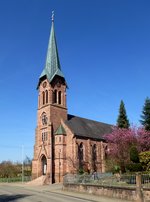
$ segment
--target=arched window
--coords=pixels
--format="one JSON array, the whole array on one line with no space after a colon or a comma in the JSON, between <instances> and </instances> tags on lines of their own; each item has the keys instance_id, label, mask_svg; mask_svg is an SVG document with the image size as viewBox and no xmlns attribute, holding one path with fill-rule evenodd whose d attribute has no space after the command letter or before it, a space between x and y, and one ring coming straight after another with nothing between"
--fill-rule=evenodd
<instances>
[{"instance_id":1,"label":"arched window","mask_svg":"<svg viewBox=\"0 0 150 202\"><path fill-rule=\"evenodd\" d=\"M97 155L96 148L96 144L94 144L92 148L92 160L95 161L97 160Z\"/></svg>"},{"instance_id":2,"label":"arched window","mask_svg":"<svg viewBox=\"0 0 150 202\"><path fill-rule=\"evenodd\" d=\"M41 120L43 125L47 125L48 121L48 120L47 116L45 112L43 112L41 116Z\"/></svg>"},{"instance_id":3,"label":"arched window","mask_svg":"<svg viewBox=\"0 0 150 202\"><path fill-rule=\"evenodd\" d=\"M58 103L61 104L61 91L59 91L58 96Z\"/></svg>"},{"instance_id":4,"label":"arched window","mask_svg":"<svg viewBox=\"0 0 150 202\"><path fill-rule=\"evenodd\" d=\"M80 143L78 146L78 158L79 160L83 160L83 143Z\"/></svg>"},{"instance_id":5,"label":"arched window","mask_svg":"<svg viewBox=\"0 0 150 202\"><path fill-rule=\"evenodd\" d=\"M48 103L48 91L46 89L45 93L46 99L46 103Z\"/></svg>"},{"instance_id":6,"label":"arched window","mask_svg":"<svg viewBox=\"0 0 150 202\"><path fill-rule=\"evenodd\" d=\"M83 167L83 159L84 157L83 152L84 154L83 149L83 143L80 143L80 145L78 145L78 153L79 165L79 169L82 169Z\"/></svg>"},{"instance_id":7,"label":"arched window","mask_svg":"<svg viewBox=\"0 0 150 202\"><path fill-rule=\"evenodd\" d=\"M97 152L96 145L95 143L92 147L92 165L93 171L96 171L97 169L96 164L97 156Z\"/></svg>"},{"instance_id":8,"label":"arched window","mask_svg":"<svg viewBox=\"0 0 150 202\"><path fill-rule=\"evenodd\" d=\"M54 90L53 95L53 103L57 103L57 90Z\"/></svg>"},{"instance_id":9,"label":"arched window","mask_svg":"<svg viewBox=\"0 0 150 202\"><path fill-rule=\"evenodd\" d=\"M43 106L45 103L45 92L43 92L42 94Z\"/></svg>"}]
</instances>

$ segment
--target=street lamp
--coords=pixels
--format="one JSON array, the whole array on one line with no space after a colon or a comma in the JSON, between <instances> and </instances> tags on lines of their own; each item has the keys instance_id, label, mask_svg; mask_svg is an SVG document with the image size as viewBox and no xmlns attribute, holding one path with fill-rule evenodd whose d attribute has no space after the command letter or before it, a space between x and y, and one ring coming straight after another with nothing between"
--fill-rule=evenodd
<instances>
[{"instance_id":1,"label":"street lamp","mask_svg":"<svg viewBox=\"0 0 150 202\"><path fill-rule=\"evenodd\" d=\"M22 184L24 181L24 146L22 144Z\"/></svg>"}]
</instances>

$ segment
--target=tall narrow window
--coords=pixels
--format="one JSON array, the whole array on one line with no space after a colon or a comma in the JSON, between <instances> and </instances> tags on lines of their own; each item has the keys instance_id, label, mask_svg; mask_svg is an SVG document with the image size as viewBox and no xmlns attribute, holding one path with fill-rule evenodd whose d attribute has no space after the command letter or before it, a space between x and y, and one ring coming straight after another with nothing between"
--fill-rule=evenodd
<instances>
[{"instance_id":1,"label":"tall narrow window","mask_svg":"<svg viewBox=\"0 0 150 202\"><path fill-rule=\"evenodd\" d=\"M79 169L83 169L83 143L80 143L80 145L78 145L78 153L79 165Z\"/></svg>"},{"instance_id":2,"label":"tall narrow window","mask_svg":"<svg viewBox=\"0 0 150 202\"><path fill-rule=\"evenodd\" d=\"M45 104L45 92L42 93L43 105Z\"/></svg>"},{"instance_id":3,"label":"tall narrow window","mask_svg":"<svg viewBox=\"0 0 150 202\"><path fill-rule=\"evenodd\" d=\"M97 160L97 155L96 148L96 144L94 144L92 148L92 160L95 161Z\"/></svg>"},{"instance_id":4,"label":"tall narrow window","mask_svg":"<svg viewBox=\"0 0 150 202\"><path fill-rule=\"evenodd\" d=\"M61 91L59 91L58 96L58 103L61 104Z\"/></svg>"},{"instance_id":5,"label":"tall narrow window","mask_svg":"<svg viewBox=\"0 0 150 202\"><path fill-rule=\"evenodd\" d=\"M48 103L48 91L46 89L45 93L46 97L46 103Z\"/></svg>"},{"instance_id":6,"label":"tall narrow window","mask_svg":"<svg viewBox=\"0 0 150 202\"><path fill-rule=\"evenodd\" d=\"M97 169L96 164L97 156L96 145L95 143L92 147L92 165L93 171L96 171Z\"/></svg>"},{"instance_id":7,"label":"tall narrow window","mask_svg":"<svg viewBox=\"0 0 150 202\"><path fill-rule=\"evenodd\" d=\"M45 141L47 141L47 132L42 132L42 139L43 143Z\"/></svg>"},{"instance_id":8,"label":"tall narrow window","mask_svg":"<svg viewBox=\"0 0 150 202\"><path fill-rule=\"evenodd\" d=\"M54 90L53 95L53 103L57 103L57 90Z\"/></svg>"}]
</instances>

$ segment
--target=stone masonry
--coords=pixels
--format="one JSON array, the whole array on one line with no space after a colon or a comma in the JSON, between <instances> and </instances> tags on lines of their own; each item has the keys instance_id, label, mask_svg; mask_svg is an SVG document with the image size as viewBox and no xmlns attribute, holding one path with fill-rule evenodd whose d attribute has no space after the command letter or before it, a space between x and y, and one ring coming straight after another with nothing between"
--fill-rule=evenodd
<instances>
[{"instance_id":1,"label":"stone masonry","mask_svg":"<svg viewBox=\"0 0 150 202\"><path fill-rule=\"evenodd\" d=\"M35 179L43 175L47 176L46 177L46 183L62 182L63 176L67 173L75 173L80 171L93 172L95 171L100 172L105 172L105 154L106 146L105 140L103 136L111 131L111 125L86 119L68 114L66 100L66 91L68 87L64 76L61 70L58 54L56 39L54 31L54 20L53 18L48 48L46 62L45 66L40 76L37 88L38 90L38 98L37 121L37 125L36 129L35 134L34 157L32 163L32 178Z\"/></svg>"}]
</instances>

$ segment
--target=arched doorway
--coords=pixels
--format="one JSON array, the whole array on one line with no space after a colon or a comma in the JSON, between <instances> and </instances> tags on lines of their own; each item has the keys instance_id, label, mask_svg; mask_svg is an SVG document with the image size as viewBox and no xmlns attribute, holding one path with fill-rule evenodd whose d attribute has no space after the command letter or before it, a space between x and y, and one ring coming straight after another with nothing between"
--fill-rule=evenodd
<instances>
[{"instance_id":1,"label":"arched doorway","mask_svg":"<svg viewBox=\"0 0 150 202\"><path fill-rule=\"evenodd\" d=\"M44 154L41 159L42 165L42 175L46 175L47 167L47 160Z\"/></svg>"}]
</instances>

